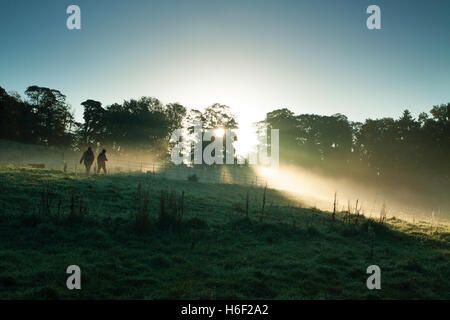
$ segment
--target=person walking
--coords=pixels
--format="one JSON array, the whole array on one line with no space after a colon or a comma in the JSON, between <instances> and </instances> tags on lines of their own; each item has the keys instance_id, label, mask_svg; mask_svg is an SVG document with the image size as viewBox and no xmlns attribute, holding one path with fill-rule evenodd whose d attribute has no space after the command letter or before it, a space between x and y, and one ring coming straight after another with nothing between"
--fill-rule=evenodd
<instances>
[{"instance_id":1,"label":"person walking","mask_svg":"<svg viewBox=\"0 0 450 320\"><path fill-rule=\"evenodd\" d=\"M100 172L102 168L105 174L107 173L106 166L106 161L108 161L108 159L106 157L106 151L104 148L101 153L98 155L97 160L97 173L101 173Z\"/></svg>"},{"instance_id":2,"label":"person walking","mask_svg":"<svg viewBox=\"0 0 450 320\"><path fill-rule=\"evenodd\" d=\"M84 160L84 164L86 169L86 174L88 174L90 173L90 169L94 160L95 157L91 147L89 146L88 148L83 154L80 160L80 165Z\"/></svg>"}]
</instances>

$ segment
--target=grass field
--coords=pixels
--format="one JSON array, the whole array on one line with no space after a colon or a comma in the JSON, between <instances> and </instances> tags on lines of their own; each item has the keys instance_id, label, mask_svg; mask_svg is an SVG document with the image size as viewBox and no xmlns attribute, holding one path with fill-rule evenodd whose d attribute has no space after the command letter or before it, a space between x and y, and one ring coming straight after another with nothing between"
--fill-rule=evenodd
<instances>
[{"instance_id":1,"label":"grass field","mask_svg":"<svg viewBox=\"0 0 450 320\"><path fill-rule=\"evenodd\" d=\"M422 220L413 224L392 217L383 224L360 215L339 213L333 221L331 213L303 207L289 196L276 190L230 184L218 184L165 179L157 175L138 173L121 173L104 176L87 176L59 171L16 168L11 166L0 169L0 299L260 299L450 299L450 229L447 223L431 224ZM66 268L70 265L80 265L82 276L82 290L66 289ZM373 263L381 267L381 290L368 290L366 286L366 268ZM372 258L369 225L374 229Z\"/></svg>"}]
</instances>

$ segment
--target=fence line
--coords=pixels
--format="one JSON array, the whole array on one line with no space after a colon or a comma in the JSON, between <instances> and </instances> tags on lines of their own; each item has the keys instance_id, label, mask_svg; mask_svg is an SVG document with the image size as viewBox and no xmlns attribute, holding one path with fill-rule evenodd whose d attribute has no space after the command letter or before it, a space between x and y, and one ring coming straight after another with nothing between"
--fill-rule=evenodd
<instances>
[{"instance_id":1,"label":"fence line","mask_svg":"<svg viewBox=\"0 0 450 320\"><path fill-rule=\"evenodd\" d=\"M249 167L242 165L217 165L198 167L192 167L185 165L177 165L165 162L153 162L115 158L108 159L107 166L108 173L135 172L139 172L156 175L165 178L173 180L187 180L189 176L196 175L199 182L226 184L236 184L260 186L268 186L268 181L263 177L251 172ZM7 162L21 167L33 164L44 164L45 168L59 170L81 174L85 172L84 165L79 163L78 159L54 159L40 162L39 157L34 156L32 160L25 161L23 152L17 160ZM91 168L91 173L97 168L95 160Z\"/></svg>"}]
</instances>

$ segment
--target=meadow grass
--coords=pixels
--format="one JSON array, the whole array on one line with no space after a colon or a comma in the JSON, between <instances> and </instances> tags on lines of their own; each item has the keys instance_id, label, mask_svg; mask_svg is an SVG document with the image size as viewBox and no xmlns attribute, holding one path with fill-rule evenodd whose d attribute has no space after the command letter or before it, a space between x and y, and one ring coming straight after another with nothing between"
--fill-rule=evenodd
<instances>
[{"instance_id":1,"label":"meadow grass","mask_svg":"<svg viewBox=\"0 0 450 320\"><path fill-rule=\"evenodd\" d=\"M332 219L331 213L303 207L277 190L229 184L215 184L184 180L168 180L152 174L130 173L85 176L53 170L41 170L9 167L0 169L0 299L286 299L450 299L450 228L445 222L435 225L422 221L413 224L392 217L383 223L361 216L349 220L344 213L336 212L336 219ZM66 289L66 267L74 264L80 266L82 274L82 290ZM373 263L381 267L381 290L368 290L366 286L366 268ZM372 257L369 224L374 232Z\"/></svg>"}]
</instances>

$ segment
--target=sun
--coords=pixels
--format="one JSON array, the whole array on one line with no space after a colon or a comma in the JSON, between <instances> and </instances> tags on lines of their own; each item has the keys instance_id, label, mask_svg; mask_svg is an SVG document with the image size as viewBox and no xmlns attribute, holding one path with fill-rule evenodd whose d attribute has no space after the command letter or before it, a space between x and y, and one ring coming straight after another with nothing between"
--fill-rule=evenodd
<instances>
[{"instance_id":1,"label":"sun","mask_svg":"<svg viewBox=\"0 0 450 320\"><path fill-rule=\"evenodd\" d=\"M256 135L254 131L250 126L246 127L237 129L232 129L233 133L235 134L236 140L233 144L237 155L247 157L252 150L254 150L257 144ZM217 128L213 130L213 132L215 137L221 137L225 139L225 134L228 129L226 130L223 128Z\"/></svg>"},{"instance_id":2,"label":"sun","mask_svg":"<svg viewBox=\"0 0 450 320\"><path fill-rule=\"evenodd\" d=\"M217 137L223 137L225 132L223 128L219 128L214 130L214 135Z\"/></svg>"}]
</instances>

